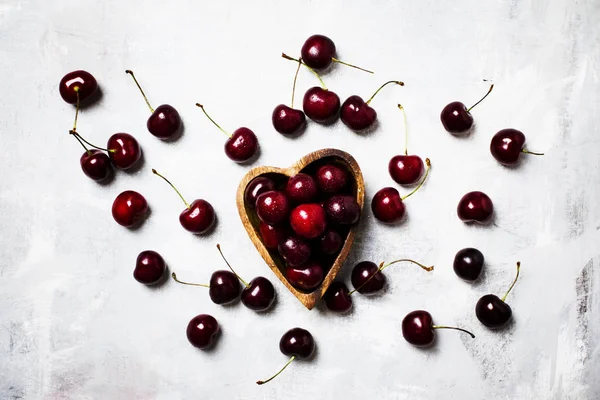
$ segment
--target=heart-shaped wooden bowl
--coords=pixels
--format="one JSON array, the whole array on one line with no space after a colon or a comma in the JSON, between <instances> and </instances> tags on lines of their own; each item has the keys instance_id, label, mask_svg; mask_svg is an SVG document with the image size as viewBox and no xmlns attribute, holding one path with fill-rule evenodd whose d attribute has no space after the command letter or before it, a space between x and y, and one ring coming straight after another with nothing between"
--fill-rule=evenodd
<instances>
[{"instance_id":1,"label":"heart-shaped wooden bowl","mask_svg":"<svg viewBox=\"0 0 600 400\"><path fill-rule=\"evenodd\" d=\"M310 293L299 291L288 282L284 274L285 266L284 262L275 250L271 252L264 246L259 233L259 220L254 209L247 206L244 200L244 195L247 185L256 177L265 175L271 177L277 183L282 184L288 178L300 172L314 173L319 166L326 164L337 164L342 166L349 172L353 179L351 186L351 194L355 196L362 213L364 202L364 180L359 166L351 155L338 149L322 149L308 154L289 167L285 168L262 166L254 168L248 172L240 182L237 192L237 205L239 214L243 224L251 240L269 267L296 298L310 310L323 295L334 279L347 257L354 240L357 223L350 228L342 248L334 261L321 286Z\"/></svg>"}]
</instances>

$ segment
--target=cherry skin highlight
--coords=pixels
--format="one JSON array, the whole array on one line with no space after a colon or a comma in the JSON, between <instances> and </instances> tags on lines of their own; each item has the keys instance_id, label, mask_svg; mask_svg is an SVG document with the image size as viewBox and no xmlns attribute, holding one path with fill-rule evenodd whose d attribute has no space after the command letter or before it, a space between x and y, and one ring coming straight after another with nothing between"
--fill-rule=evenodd
<instances>
[{"instance_id":1,"label":"cherry skin highlight","mask_svg":"<svg viewBox=\"0 0 600 400\"><path fill-rule=\"evenodd\" d=\"M248 185L245 190L244 197L246 205L253 209L254 209L256 205L256 201L259 195L265 192L272 190L276 188L275 182L271 179L264 176L260 176L253 179Z\"/></svg>"},{"instance_id":2,"label":"cherry skin highlight","mask_svg":"<svg viewBox=\"0 0 600 400\"><path fill-rule=\"evenodd\" d=\"M293 209L290 214L290 224L294 232L299 236L306 239L314 239L320 237L324 232L326 228L326 214L324 209L319 204L311 203L306 204L302 204Z\"/></svg>"},{"instance_id":3,"label":"cherry skin highlight","mask_svg":"<svg viewBox=\"0 0 600 400\"><path fill-rule=\"evenodd\" d=\"M142 252L137 256L135 268L133 274L134 279L139 282L146 285L153 285L162 281L165 275L166 268L166 264L162 256L156 252L151 250L147 250Z\"/></svg>"}]
</instances>

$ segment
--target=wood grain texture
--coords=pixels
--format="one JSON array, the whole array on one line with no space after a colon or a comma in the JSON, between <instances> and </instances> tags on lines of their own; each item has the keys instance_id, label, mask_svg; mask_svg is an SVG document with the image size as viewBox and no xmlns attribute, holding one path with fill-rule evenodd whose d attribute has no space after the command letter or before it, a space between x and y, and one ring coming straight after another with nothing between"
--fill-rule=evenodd
<instances>
[{"instance_id":1,"label":"wood grain texture","mask_svg":"<svg viewBox=\"0 0 600 400\"><path fill-rule=\"evenodd\" d=\"M323 295L333 281L347 258L355 238L357 223L350 229L343 246L320 287L311 293L306 293L299 291L290 284L282 272L285 267L283 260L270 252L264 245L260 237L259 228L259 221L254 210L246 206L244 199L245 188L254 178L264 175L283 176L290 177L308 168L312 168L325 163L343 164L346 170L350 172L353 178L352 187L352 193L356 198L362 212L364 204L364 180L359 166L351 155L338 149L321 149L306 155L290 166L285 168L266 166L259 166L249 171L240 182L237 191L236 199L238 211L243 224L252 242L269 267L277 277L300 302L310 310Z\"/></svg>"}]
</instances>

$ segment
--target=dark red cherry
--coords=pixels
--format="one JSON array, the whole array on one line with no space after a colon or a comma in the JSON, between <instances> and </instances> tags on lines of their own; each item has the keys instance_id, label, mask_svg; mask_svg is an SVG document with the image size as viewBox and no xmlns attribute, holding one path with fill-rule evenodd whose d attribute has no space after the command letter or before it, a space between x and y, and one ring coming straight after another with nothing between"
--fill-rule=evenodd
<instances>
[{"instance_id":1,"label":"dark red cherry","mask_svg":"<svg viewBox=\"0 0 600 400\"><path fill-rule=\"evenodd\" d=\"M65 75L61 80L59 84L59 92L64 101L70 104L77 104L77 97L79 94L79 102L82 103L89 99L97 91L98 87L97 81L89 72L82 70L76 70Z\"/></svg>"},{"instance_id":2,"label":"dark red cherry","mask_svg":"<svg viewBox=\"0 0 600 400\"><path fill-rule=\"evenodd\" d=\"M126 133L116 133L110 137L107 143L108 154L112 162L117 168L125 170L130 168L136 164L140 160L142 152L137 140L131 135Z\"/></svg>"},{"instance_id":3,"label":"dark red cherry","mask_svg":"<svg viewBox=\"0 0 600 400\"><path fill-rule=\"evenodd\" d=\"M188 340L192 345L200 349L205 349L213 346L220 330L219 325L216 319L210 315L206 314L201 314L194 317L188 324L186 332Z\"/></svg>"},{"instance_id":4,"label":"dark red cherry","mask_svg":"<svg viewBox=\"0 0 600 400\"><path fill-rule=\"evenodd\" d=\"M355 265L351 274L351 281L354 288L360 293L364 295L371 295L379 293L384 287L387 281L385 275L381 272L376 264L370 261L362 261Z\"/></svg>"},{"instance_id":5,"label":"dark red cherry","mask_svg":"<svg viewBox=\"0 0 600 400\"><path fill-rule=\"evenodd\" d=\"M238 277L232 272L225 270L219 270L212 273L209 283L209 295L213 303L221 305L232 303L240 297L241 291L241 286Z\"/></svg>"},{"instance_id":6,"label":"dark red cherry","mask_svg":"<svg viewBox=\"0 0 600 400\"><path fill-rule=\"evenodd\" d=\"M320 237L324 232L326 228L326 215L325 211L321 205L314 203L310 203L306 204L302 204L293 209L290 214L290 224L294 232L299 236L306 239L314 239Z\"/></svg>"},{"instance_id":7,"label":"dark red cherry","mask_svg":"<svg viewBox=\"0 0 600 400\"><path fill-rule=\"evenodd\" d=\"M320 167L317 171L315 178L319 190L327 194L337 194L344 190L349 180L348 173L343 169L335 165L328 164Z\"/></svg>"},{"instance_id":8,"label":"dark red cherry","mask_svg":"<svg viewBox=\"0 0 600 400\"><path fill-rule=\"evenodd\" d=\"M517 262L517 273L515 278L508 290L502 299L493 294L488 294L481 297L478 301L475 308L476 317L484 325L489 328L500 328L506 325L512 318L512 308L505 302L506 298L514 286L519 276L520 268L520 262Z\"/></svg>"},{"instance_id":9,"label":"dark red cherry","mask_svg":"<svg viewBox=\"0 0 600 400\"><path fill-rule=\"evenodd\" d=\"M406 114L402 105L398 103L398 107L402 112L404 118L405 134L405 150L404 155L395 155L390 161L388 165L388 170L390 175L393 180L401 185L410 185L419 181L425 169L423 161L420 156L412 155L408 155L407 143L408 141L408 131L406 119Z\"/></svg>"},{"instance_id":10,"label":"dark red cherry","mask_svg":"<svg viewBox=\"0 0 600 400\"><path fill-rule=\"evenodd\" d=\"M87 176L95 181L99 182L109 177L112 171L112 165L108 156L102 151L95 149L85 151L80 159L80 164L82 169L86 176Z\"/></svg>"},{"instance_id":11,"label":"dark red cherry","mask_svg":"<svg viewBox=\"0 0 600 400\"><path fill-rule=\"evenodd\" d=\"M305 64L314 69L323 69L328 67L331 63L336 55L336 48L334 42L329 38L323 35L317 34L309 37L305 42L301 50L301 57Z\"/></svg>"},{"instance_id":12,"label":"dark red cherry","mask_svg":"<svg viewBox=\"0 0 600 400\"><path fill-rule=\"evenodd\" d=\"M274 190L276 187L275 182L271 179L265 176L260 176L253 179L247 186L244 194L245 204L251 208L254 209L256 205L256 201L259 195L267 191Z\"/></svg>"},{"instance_id":13,"label":"dark red cherry","mask_svg":"<svg viewBox=\"0 0 600 400\"><path fill-rule=\"evenodd\" d=\"M467 281L475 281L479 276L482 270L484 263L484 255L478 250L474 248L464 248L456 253L453 264L454 271L458 277Z\"/></svg>"},{"instance_id":14,"label":"dark red cherry","mask_svg":"<svg viewBox=\"0 0 600 400\"><path fill-rule=\"evenodd\" d=\"M134 279L139 282L146 285L153 285L159 282L164 278L166 269L166 264L162 256L156 252L151 250L147 250L142 252L137 256L135 268L133 274Z\"/></svg>"},{"instance_id":15,"label":"dark red cherry","mask_svg":"<svg viewBox=\"0 0 600 400\"><path fill-rule=\"evenodd\" d=\"M272 190L263 193L258 196L256 203L256 213L260 220L269 225L276 225L279 223L284 221L289 215L289 201L287 197L282 191Z\"/></svg>"},{"instance_id":16,"label":"dark red cherry","mask_svg":"<svg viewBox=\"0 0 600 400\"><path fill-rule=\"evenodd\" d=\"M312 202L317 196L318 192L315 180L309 175L303 173L299 173L289 178L286 187L285 192L288 198L293 202L299 204Z\"/></svg>"},{"instance_id":17,"label":"dark red cherry","mask_svg":"<svg viewBox=\"0 0 600 400\"><path fill-rule=\"evenodd\" d=\"M340 250L343 244L343 240L340 234L333 230L327 230L323 236L318 239L318 249L320 253L328 256L332 256L337 254Z\"/></svg>"},{"instance_id":18,"label":"dark red cherry","mask_svg":"<svg viewBox=\"0 0 600 400\"><path fill-rule=\"evenodd\" d=\"M115 221L119 224L126 227L131 227L137 224L146 214L148 210L148 205L146 199L139 193L131 190L127 190L119 194L115 199L112 206L112 214Z\"/></svg>"},{"instance_id":19,"label":"dark red cherry","mask_svg":"<svg viewBox=\"0 0 600 400\"><path fill-rule=\"evenodd\" d=\"M285 229L279 225L278 226L268 225L261 221L259 226L259 230L263 243L267 249L272 250L276 250L280 242L284 239L285 235Z\"/></svg>"},{"instance_id":20,"label":"dark red cherry","mask_svg":"<svg viewBox=\"0 0 600 400\"><path fill-rule=\"evenodd\" d=\"M357 222L360 217L360 207L353 196L343 195L337 195L329 198L325 204L325 210L329 221L338 225L351 225Z\"/></svg>"},{"instance_id":21,"label":"dark red cherry","mask_svg":"<svg viewBox=\"0 0 600 400\"><path fill-rule=\"evenodd\" d=\"M305 93L303 101L303 109L306 116L316 122L323 123L328 123L332 122L337 118L340 107L340 99L337 94L327 89L324 89L320 87L312 87Z\"/></svg>"},{"instance_id":22,"label":"dark red cherry","mask_svg":"<svg viewBox=\"0 0 600 400\"><path fill-rule=\"evenodd\" d=\"M243 290L241 296L242 303L248 308L255 311L260 312L268 310L273 305L276 294L274 287L270 281L266 278L260 276L251 280Z\"/></svg>"},{"instance_id":23,"label":"dark red cherry","mask_svg":"<svg viewBox=\"0 0 600 400\"><path fill-rule=\"evenodd\" d=\"M459 134L467 132L473 126L473 118L470 111L488 96L495 85L491 85L489 90L484 97L468 109L463 103L458 101L450 103L444 107L441 113L440 118L445 130L453 134Z\"/></svg>"},{"instance_id":24,"label":"dark red cherry","mask_svg":"<svg viewBox=\"0 0 600 400\"><path fill-rule=\"evenodd\" d=\"M374 216L380 221L386 223L395 223L401 220L405 214L405 206L399 192L394 188L390 187L386 187L379 190L374 196L371 203L371 208Z\"/></svg>"},{"instance_id":25,"label":"dark red cherry","mask_svg":"<svg viewBox=\"0 0 600 400\"><path fill-rule=\"evenodd\" d=\"M272 122L276 131L284 135L291 135L301 130L306 124L306 116L302 110L294 109L284 104L280 104L274 108L272 115Z\"/></svg>"},{"instance_id":26,"label":"dark red cherry","mask_svg":"<svg viewBox=\"0 0 600 400\"><path fill-rule=\"evenodd\" d=\"M287 265L292 267L301 265L307 262L311 255L311 249L309 245L305 242L299 238L294 236L289 236L279 244L278 249L279 252L287 264Z\"/></svg>"},{"instance_id":27,"label":"dark red cherry","mask_svg":"<svg viewBox=\"0 0 600 400\"><path fill-rule=\"evenodd\" d=\"M464 195L459 202L457 209L458 218L465 222L469 222L486 223L491 218L494 209L492 201L485 193L478 191L473 191Z\"/></svg>"},{"instance_id":28,"label":"dark red cherry","mask_svg":"<svg viewBox=\"0 0 600 400\"><path fill-rule=\"evenodd\" d=\"M523 153L537 155L543 155L543 153L537 153L524 149L526 139L524 134L520 131L513 129L503 129L496 133L491 140L490 149L492 156L503 165L513 165L517 163L522 152Z\"/></svg>"},{"instance_id":29,"label":"dark red cherry","mask_svg":"<svg viewBox=\"0 0 600 400\"><path fill-rule=\"evenodd\" d=\"M433 325L433 320L431 314L423 310L417 310L411 312L406 315L402 322L402 334L406 341L413 345L420 347L425 347L431 345L435 339L435 334L434 329L451 329L460 331L469 334L472 338L476 337L470 332L461 328L454 327Z\"/></svg>"},{"instance_id":30,"label":"dark red cherry","mask_svg":"<svg viewBox=\"0 0 600 400\"><path fill-rule=\"evenodd\" d=\"M310 261L300 266L294 267L288 266L285 271L286 277L291 285L298 289L310 292L320 286L323 281L325 273L322 266L318 263L314 261Z\"/></svg>"},{"instance_id":31,"label":"dark red cherry","mask_svg":"<svg viewBox=\"0 0 600 400\"><path fill-rule=\"evenodd\" d=\"M354 131L361 131L367 129L373 125L377 117L376 111L369 105L372 100L383 87L389 84L394 83L402 86L405 84L399 81L389 81L385 83L365 102L360 96L354 95L345 100L341 107L340 118L344 124Z\"/></svg>"},{"instance_id":32,"label":"dark red cherry","mask_svg":"<svg viewBox=\"0 0 600 400\"><path fill-rule=\"evenodd\" d=\"M325 293L323 299L327 308L332 311L340 313L344 313L349 311L352 307L352 300L347 287L343 282L338 281L334 281L329 287Z\"/></svg>"}]
</instances>

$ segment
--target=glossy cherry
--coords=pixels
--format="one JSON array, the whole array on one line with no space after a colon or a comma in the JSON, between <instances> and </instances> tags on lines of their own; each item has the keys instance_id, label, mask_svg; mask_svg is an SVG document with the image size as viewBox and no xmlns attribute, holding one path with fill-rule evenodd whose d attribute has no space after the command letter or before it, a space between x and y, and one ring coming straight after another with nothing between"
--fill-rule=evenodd
<instances>
[{"instance_id":1,"label":"glossy cherry","mask_svg":"<svg viewBox=\"0 0 600 400\"><path fill-rule=\"evenodd\" d=\"M339 313L344 313L349 311L352 307L352 301L350 293L347 287L343 282L339 281L334 281L328 288L323 297L326 307L330 310Z\"/></svg>"},{"instance_id":2,"label":"glossy cherry","mask_svg":"<svg viewBox=\"0 0 600 400\"><path fill-rule=\"evenodd\" d=\"M166 268L166 264L162 256L155 251L147 250L142 252L137 256L135 268L133 274L134 279L139 282L146 285L153 285L162 281L165 275Z\"/></svg>"},{"instance_id":3,"label":"glossy cherry","mask_svg":"<svg viewBox=\"0 0 600 400\"><path fill-rule=\"evenodd\" d=\"M422 310L417 310L409 313L405 316L402 322L402 333L405 340L411 344L418 347L425 347L431 345L435 339L435 329L451 329L460 331L469 334L472 338L476 338L472 333L462 328L438 325L434 325L432 317L429 312Z\"/></svg>"},{"instance_id":4,"label":"glossy cherry","mask_svg":"<svg viewBox=\"0 0 600 400\"><path fill-rule=\"evenodd\" d=\"M320 237L324 232L327 226L325 209L319 204L313 203L306 203L296 207L291 211L289 220L291 228L299 236L306 239L314 239Z\"/></svg>"},{"instance_id":5,"label":"glossy cherry","mask_svg":"<svg viewBox=\"0 0 600 400\"><path fill-rule=\"evenodd\" d=\"M346 188L349 181L349 176L347 170L332 164L327 164L320 167L317 171L315 177L318 189L323 193L331 195L340 193Z\"/></svg>"},{"instance_id":6,"label":"glossy cherry","mask_svg":"<svg viewBox=\"0 0 600 400\"><path fill-rule=\"evenodd\" d=\"M253 131L245 127L238 128L231 134L224 130L207 114L202 104L196 103L196 106L200 107L208 119L222 132L228 137L224 147L226 155L232 160L238 163L243 163L248 161L256 155L259 147L258 140Z\"/></svg>"},{"instance_id":7,"label":"glossy cherry","mask_svg":"<svg viewBox=\"0 0 600 400\"><path fill-rule=\"evenodd\" d=\"M296 359L305 360L311 358L315 350L315 342L313 337L309 331L298 327L289 330L280 339L279 347L282 354L290 357L290 360L274 375L270 378L264 381L260 380L256 382L259 385L267 383L276 377L292 362Z\"/></svg>"},{"instance_id":8,"label":"glossy cherry","mask_svg":"<svg viewBox=\"0 0 600 400\"><path fill-rule=\"evenodd\" d=\"M210 315L206 314L200 314L191 319L186 330L186 334L189 342L195 347L201 349L205 349L213 346L220 330L219 324L216 319Z\"/></svg>"},{"instance_id":9,"label":"glossy cherry","mask_svg":"<svg viewBox=\"0 0 600 400\"><path fill-rule=\"evenodd\" d=\"M356 223L360 217L360 207L353 196L345 195L336 195L329 198L325 203L325 211L327 215L327 219L334 224L339 225L351 225Z\"/></svg>"},{"instance_id":10,"label":"glossy cherry","mask_svg":"<svg viewBox=\"0 0 600 400\"><path fill-rule=\"evenodd\" d=\"M457 216L464 222L474 222L483 224L489 221L493 213L494 208L492 201L485 193L478 191L474 191L466 194L461 198L457 207Z\"/></svg>"},{"instance_id":11,"label":"glossy cherry","mask_svg":"<svg viewBox=\"0 0 600 400\"><path fill-rule=\"evenodd\" d=\"M61 80L59 84L59 91L61 96L65 102L76 105L78 102L83 103L94 95L98 88L97 82L93 75L86 71L82 70L76 70L65 75Z\"/></svg>"},{"instance_id":12,"label":"glossy cherry","mask_svg":"<svg viewBox=\"0 0 600 400\"><path fill-rule=\"evenodd\" d=\"M95 181L99 182L104 180L110 176L113 169L109 157L103 152L96 149L86 150L80 158L80 164L82 169L86 176L87 176Z\"/></svg>"},{"instance_id":13,"label":"glossy cherry","mask_svg":"<svg viewBox=\"0 0 600 400\"><path fill-rule=\"evenodd\" d=\"M502 164L507 166L516 164L519 160L519 158L522 153L536 155L543 155L543 153L532 152L523 148L526 140L524 133L515 129L503 129L496 133L491 140L490 150L493 157Z\"/></svg>"},{"instance_id":14,"label":"glossy cherry","mask_svg":"<svg viewBox=\"0 0 600 400\"><path fill-rule=\"evenodd\" d=\"M253 179L247 186L244 193L245 204L250 208L254 209L256 205L256 201L259 195L265 192L272 190L276 188L275 182L271 179L265 176L260 176Z\"/></svg>"},{"instance_id":15,"label":"glossy cherry","mask_svg":"<svg viewBox=\"0 0 600 400\"><path fill-rule=\"evenodd\" d=\"M328 256L332 256L337 254L341 249L343 244L343 240L341 236L337 231L333 230L327 230L322 237L318 239L318 249L321 254Z\"/></svg>"},{"instance_id":16,"label":"glossy cherry","mask_svg":"<svg viewBox=\"0 0 600 400\"><path fill-rule=\"evenodd\" d=\"M180 214L179 219L181 226L188 231L197 234L202 234L208 232L213 226L216 220L216 215L214 209L210 203L203 199L197 199L189 204L174 185L166 178L154 169L152 169L152 172L167 182L176 192L184 203L186 207Z\"/></svg>"},{"instance_id":17,"label":"glossy cherry","mask_svg":"<svg viewBox=\"0 0 600 400\"><path fill-rule=\"evenodd\" d=\"M329 38L323 35L317 34L311 36L306 40L301 49L301 53L302 61L312 68L317 69L323 69L328 67L333 62L338 63L358 69L372 74L373 72L351 64L346 63L335 58L336 56L336 48L334 42Z\"/></svg>"},{"instance_id":18,"label":"glossy cherry","mask_svg":"<svg viewBox=\"0 0 600 400\"><path fill-rule=\"evenodd\" d=\"M114 166L120 169L125 170L134 166L141 158L142 152L138 142L132 135L125 133L116 133L110 137L107 143L108 154Z\"/></svg>"},{"instance_id":19,"label":"glossy cherry","mask_svg":"<svg viewBox=\"0 0 600 400\"><path fill-rule=\"evenodd\" d=\"M318 192L315 180L310 175L303 173L299 173L291 177L290 177L286 185L285 193L290 200L296 204L309 203L316 199Z\"/></svg>"},{"instance_id":20,"label":"glossy cherry","mask_svg":"<svg viewBox=\"0 0 600 400\"><path fill-rule=\"evenodd\" d=\"M481 273L484 263L484 255L478 250L474 248L464 248L456 253L453 264L453 269L457 276L466 281L475 281Z\"/></svg>"},{"instance_id":21,"label":"glossy cherry","mask_svg":"<svg viewBox=\"0 0 600 400\"><path fill-rule=\"evenodd\" d=\"M285 235L285 230L282 226L278 225L275 226L266 224L260 220L259 228L259 232L261 236L263 243L267 249L272 250L276 250L280 242L284 239Z\"/></svg>"},{"instance_id":22,"label":"glossy cherry","mask_svg":"<svg viewBox=\"0 0 600 400\"><path fill-rule=\"evenodd\" d=\"M408 131L406 118L406 114L402 105L398 104L398 108L402 111L404 121L405 133L405 150L404 155L397 155L392 157L388 165L388 170L390 175L394 181L401 185L410 185L419 181L425 169L423 160L418 155L408 155L407 145L408 137Z\"/></svg>"},{"instance_id":23,"label":"glossy cherry","mask_svg":"<svg viewBox=\"0 0 600 400\"><path fill-rule=\"evenodd\" d=\"M137 80L134 74L131 70L124 71L131 76L141 93L147 105L150 110L151 114L147 121L147 130L153 135L161 139L169 139L175 136L179 132L181 125L181 119L177 110L170 105L164 104L155 109L151 106L145 94Z\"/></svg>"},{"instance_id":24,"label":"glossy cherry","mask_svg":"<svg viewBox=\"0 0 600 400\"><path fill-rule=\"evenodd\" d=\"M127 190L119 194L115 199L112 206L112 215L115 221L119 224L126 227L132 227L138 223L147 214L148 206L146 199L139 193L131 190Z\"/></svg>"},{"instance_id":25,"label":"glossy cherry","mask_svg":"<svg viewBox=\"0 0 600 400\"><path fill-rule=\"evenodd\" d=\"M373 295L379 293L384 287L387 281L385 276L382 271L389 266L402 262L409 262L419 266L426 271L433 271L434 267L432 266L426 266L420 263L410 259L399 259L388 263L382 262L379 267L374 263L370 261L363 261L355 265L351 274L351 280L354 290L351 294L356 291L364 295Z\"/></svg>"},{"instance_id":26,"label":"glossy cherry","mask_svg":"<svg viewBox=\"0 0 600 400\"><path fill-rule=\"evenodd\" d=\"M346 126L355 131L362 131L371 127L375 123L377 116L376 112L370 105L370 103L383 87L393 83L404 87L404 83L400 81L388 81L378 88L372 96L365 102L360 96L354 95L345 100L341 107L340 118Z\"/></svg>"},{"instance_id":27,"label":"glossy cherry","mask_svg":"<svg viewBox=\"0 0 600 400\"><path fill-rule=\"evenodd\" d=\"M302 62L298 62L298 66L294 78L291 106L288 106L284 104L280 104L276 106L272 114L272 123L276 131L284 135L290 135L299 132L306 124L306 116L302 110L294 109L294 101L297 77Z\"/></svg>"},{"instance_id":28,"label":"glossy cherry","mask_svg":"<svg viewBox=\"0 0 600 400\"><path fill-rule=\"evenodd\" d=\"M269 225L276 225L283 221L288 217L290 208L289 200L283 192L275 190L271 190L263 193L258 196L256 203L256 213L260 220Z\"/></svg>"},{"instance_id":29,"label":"glossy cherry","mask_svg":"<svg viewBox=\"0 0 600 400\"><path fill-rule=\"evenodd\" d=\"M311 256L311 248L306 242L299 238L294 236L288 236L285 240L281 241L278 247L278 251L285 261L287 265L293 267L301 265L307 262Z\"/></svg>"},{"instance_id":30,"label":"glossy cherry","mask_svg":"<svg viewBox=\"0 0 600 400\"><path fill-rule=\"evenodd\" d=\"M323 267L317 261L310 261L300 266L294 267L288 266L285 270L286 277L292 286L303 291L311 292L320 286L323 281L325 274Z\"/></svg>"},{"instance_id":31,"label":"glossy cherry","mask_svg":"<svg viewBox=\"0 0 600 400\"><path fill-rule=\"evenodd\" d=\"M237 275L230 271L224 270L219 270L212 273L209 284L192 283L184 281L178 279L174 271L171 275L172 279L181 284L209 288L209 295L213 303L221 305L229 304L237 300L241 294L241 285Z\"/></svg>"},{"instance_id":32,"label":"glossy cherry","mask_svg":"<svg viewBox=\"0 0 600 400\"><path fill-rule=\"evenodd\" d=\"M473 126L473 118L470 111L487 97L491 92L494 86L493 84L492 84L485 96L472 106L468 110L463 103L458 101L450 103L444 107L441 113L440 118L445 130L453 134L459 134L467 132Z\"/></svg>"},{"instance_id":33,"label":"glossy cherry","mask_svg":"<svg viewBox=\"0 0 600 400\"><path fill-rule=\"evenodd\" d=\"M475 312L478 319L482 324L489 328L500 328L506 325L512 317L512 308L505 302L506 298L514 286L519 276L520 268L520 262L517 262L517 273L515 278L505 295L501 299L497 296L493 294L488 294L481 297L478 301L475 308Z\"/></svg>"}]
</instances>

